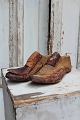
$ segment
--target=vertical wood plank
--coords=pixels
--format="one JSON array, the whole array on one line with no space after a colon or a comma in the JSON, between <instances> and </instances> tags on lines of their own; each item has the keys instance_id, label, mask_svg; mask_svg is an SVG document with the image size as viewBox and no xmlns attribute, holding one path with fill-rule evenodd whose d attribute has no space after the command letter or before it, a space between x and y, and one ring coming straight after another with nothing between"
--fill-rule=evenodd
<instances>
[{"instance_id":1,"label":"vertical wood plank","mask_svg":"<svg viewBox=\"0 0 80 120\"><path fill-rule=\"evenodd\" d=\"M23 47L24 39L24 25L23 27L24 23L24 0L17 0L17 14L18 24L17 22L18 26L17 24L18 28L18 54L17 52L18 56L18 66L22 66L23 64L23 56L24 52L23 54L24 50L23 52L24 48L23 50L24 45Z\"/></svg>"},{"instance_id":2,"label":"vertical wood plank","mask_svg":"<svg viewBox=\"0 0 80 120\"><path fill-rule=\"evenodd\" d=\"M51 22L51 38L53 42L53 49L52 47L53 52L56 51L60 52L62 55L66 54L66 53L70 55L71 57L72 66L76 68L77 60L77 53L78 41L78 37L79 21L79 0L59 0L61 1L52 0L52 8L51 15L52 13L51 17L52 15Z\"/></svg>"},{"instance_id":3,"label":"vertical wood plank","mask_svg":"<svg viewBox=\"0 0 80 120\"><path fill-rule=\"evenodd\" d=\"M65 1L63 0L63 4L62 19L62 26L61 41L61 54L64 55L66 53L68 53L71 57L72 66L76 68L77 62L77 54L78 42L78 38L79 22L79 1L77 0L65 0Z\"/></svg>"},{"instance_id":4,"label":"vertical wood plank","mask_svg":"<svg viewBox=\"0 0 80 120\"><path fill-rule=\"evenodd\" d=\"M49 19L49 0L39 0L39 15L38 13L39 17L39 29L38 27L39 31L38 30L39 34L37 35L39 35L38 40L39 38L39 52L45 55L46 53L47 55L47 45L48 37L48 33Z\"/></svg>"},{"instance_id":5,"label":"vertical wood plank","mask_svg":"<svg viewBox=\"0 0 80 120\"><path fill-rule=\"evenodd\" d=\"M80 72L80 0L79 2L79 28L78 41L78 52L77 63L77 67Z\"/></svg>"},{"instance_id":6,"label":"vertical wood plank","mask_svg":"<svg viewBox=\"0 0 80 120\"><path fill-rule=\"evenodd\" d=\"M61 48L61 34L62 20L62 8L63 0L52 0L51 3L51 25L50 36L52 47L52 52L56 52L54 51L60 52Z\"/></svg>"},{"instance_id":7,"label":"vertical wood plank","mask_svg":"<svg viewBox=\"0 0 80 120\"><path fill-rule=\"evenodd\" d=\"M7 0L0 0L0 69L5 67L9 67L9 1ZM0 78L1 76L1 71L0 73Z\"/></svg>"},{"instance_id":8,"label":"vertical wood plank","mask_svg":"<svg viewBox=\"0 0 80 120\"><path fill-rule=\"evenodd\" d=\"M24 63L25 63L27 59L33 52L37 50L38 51L43 54L47 54L47 46L48 36L48 32L49 16L49 0L24 0Z\"/></svg>"},{"instance_id":9,"label":"vertical wood plank","mask_svg":"<svg viewBox=\"0 0 80 120\"><path fill-rule=\"evenodd\" d=\"M14 0L10 0L9 3L10 1L9 7L10 15L9 24L10 22L9 29L10 27L9 36L9 40L10 38L9 43L9 53L10 67L13 66L22 66L23 64L23 48L24 36L23 31L24 33L24 25L23 27L24 23L23 24L24 20L24 0L16 0L18 1Z\"/></svg>"},{"instance_id":10,"label":"vertical wood plank","mask_svg":"<svg viewBox=\"0 0 80 120\"><path fill-rule=\"evenodd\" d=\"M10 67L14 66L18 66L18 54L17 56L18 51L18 47L17 46L18 42L17 37L18 33L17 28L18 27L17 24L17 4L16 0L10 0L9 3L9 62L10 60L9 65Z\"/></svg>"},{"instance_id":11,"label":"vertical wood plank","mask_svg":"<svg viewBox=\"0 0 80 120\"><path fill-rule=\"evenodd\" d=\"M38 16L39 12L38 13L39 5L39 0L24 0L24 63L25 63L27 59L33 52L37 50L38 52L38 36L39 32L38 30L38 26L39 22L38 24L39 14Z\"/></svg>"}]
</instances>

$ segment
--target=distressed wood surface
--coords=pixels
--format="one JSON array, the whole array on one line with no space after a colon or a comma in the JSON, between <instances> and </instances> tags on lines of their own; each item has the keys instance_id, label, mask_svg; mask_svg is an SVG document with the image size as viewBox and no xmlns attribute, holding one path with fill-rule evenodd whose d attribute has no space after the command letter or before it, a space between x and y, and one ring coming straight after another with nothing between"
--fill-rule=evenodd
<instances>
[{"instance_id":1,"label":"distressed wood surface","mask_svg":"<svg viewBox=\"0 0 80 120\"><path fill-rule=\"evenodd\" d=\"M51 27L50 32L50 36L52 47L52 52L55 52L56 51L60 53L61 51L61 34L62 20L62 9L63 1L61 0L52 0L51 3L51 16L50 29Z\"/></svg>"},{"instance_id":2,"label":"distressed wood surface","mask_svg":"<svg viewBox=\"0 0 80 120\"><path fill-rule=\"evenodd\" d=\"M34 84L30 82L20 83L14 83L5 78L5 75L7 71L7 69L4 69L3 72L3 80L5 104L6 112L7 113L6 116L7 120L10 118L12 118L12 120L27 120L25 119L34 120L49 120L47 119L53 120L54 117L54 120L80 120L80 73L78 70L74 69L69 73L65 75L60 83L56 84L42 85L44 84ZM6 98L8 102L6 104Z\"/></svg>"},{"instance_id":3,"label":"distressed wood surface","mask_svg":"<svg viewBox=\"0 0 80 120\"><path fill-rule=\"evenodd\" d=\"M66 53L70 55L71 57L72 66L75 68L76 68L77 62L77 56L78 42L79 22L79 0L75 1L77 0L64 0L66 1L62 0L58 1L52 0L52 5L51 10L52 8L51 13L52 17L51 22L51 37L53 44L53 49L52 47L53 52L55 51L59 51L62 55L66 54Z\"/></svg>"},{"instance_id":4,"label":"distressed wood surface","mask_svg":"<svg viewBox=\"0 0 80 120\"><path fill-rule=\"evenodd\" d=\"M18 1L12 0L8 1L4 0L4 1L1 0L0 3L1 1L0 13L1 11L0 24L1 28L0 30L1 34L0 35L1 37L0 42L2 43L0 47L0 68L4 67L21 66L26 62L28 58L33 52L37 50L43 54L47 54L47 48L48 32L49 14L49 0L37 0L30 2L32 1L26 0L16 0ZM5 60L6 57L6 62Z\"/></svg>"},{"instance_id":5,"label":"distressed wood surface","mask_svg":"<svg viewBox=\"0 0 80 120\"><path fill-rule=\"evenodd\" d=\"M17 37L18 33L17 28L18 27L17 24L17 4L16 0L10 0L9 3L9 65L10 67L14 66L18 66L18 54L17 56L18 51L18 47L17 44L18 46L18 41Z\"/></svg>"},{"instance_id":6,"label":"distressed wood surface","mask_svg":"<svg viewBox=\"0 0 80 120\"><path fill-rule=\"evenodd\" d=\"M23 102L23 103L27 101L27 102L31 101L29 100L34 98L39 99L37 98L47 96L54 95L60 95L64 94L63 95L67 94L71 93L70 94L77 91L80 91L80 74L78 70L74 69L72 69L72 71L64 76L60 83L56 84L47 85L41 84L43 85L39 84L41 85L37 84L35 84L31 82L19 83L13 83L9 81L9 80L5 78L5 80L7 84L7 86L10 92L13 96L13 97L18 96L24 95L27 97L25 100L21 100L20 102L20 97L17 104L21 102ZM7 71L7 69L6 69L4 70L3 71L3 72L4 77ZM24 98L23 96L22 99ZM16 102L15 103L16 105Z\"/></svg>"},{"instance_id":7,"label":"distressed wood surface","mask_svg":"<svg viewBox=\"0 0 80 120\"><path fill-rule=\"evenodd\" d=\"M11 68L13 66L22 66L23 64L23 51L24 53L23 49L24 43L23 45L24 41L24 29L23 31L24 27L23 29L24 21L24 1L22 0L14 1L16 0L10 0L9 3L9 10L10 14L9 19L9 25L10 23L9 28L9 59Z\"/></svg>"},{"instance_id":8,"label":"distressed wood surface","mask_svg":"<svg viewBox=\"0 0 80 120\"><path fill-rule=\"evenodd\" d=\"M48 119L53 120L80 120L80 94L77 94L68 96L63 96L53 99L53 98L49 100L48 99L46 100L35 102L31 104L24 104L18 107L16 111L17 114L16 117L17 120L27 120L25 119L34 120L50 120Z\"/></svg>"},{"instance_id":9,"label":"distressed wood surface","mask_svg":"<svg viewBox=\"0 0 80 120\"><path fill-rule=\"evenodd\" d=\"M17 40L18 38L18 46L17 44L18 48L18 53L17 51L18 57L18 66L22 66L23 65L23 61L24 49L24 0L17 0L17 14L18 24L17 22L18 26L18 33L17 38L18 36Z\"/></svg>"},{"instance_id":10,"label":"distressed wood surface","mask_svg":"<svg viewBox=\"0 0 80 120\"><path fill-rule=\"evenodd\" d=\"M25 63L27 59L31 54L33 52L36 50L40 51L43 54L47 54L47 43L48 37L47 39L48 34L48 30L49 16L49 0L47 0L45 3L45 0L41 1L43 0L32 1L32 5L30 1L22 0L18 1L12 0L8 1L4 0L4 1L1 0L1 8L0 6L1 12L1 18L0 16L1 23L0 21L1 30L0 28L1 34L1 44L2 42L0 49L0 63L1 67L7 67L9 63L10 66L20 66L24 63ZM71 57L73 66L76 67L77 59L78 56L78 64L79 62L79 53L77 57L77 49L78 40L77 42L78 37L79 17L79 9L78 0L76 1L70 0L69 2L65 0L64 2L61 0L62 1L58 1L52 0L51 11L51 45L53 42L52 52L57 51L61 53L62 54L68 53ZM5 15L2 14L4 11ZM3 42L3 38L4 40L6 42ZM67 46L69 46L68 50L67 47ZM3 7L5 8L3 11ZM4 5L2 4L5 3ZM72 46L74 47L69 47ZM5 60L6 57L6 62ZM68 17L68 21L67 19ZM6 54L5 52L6 50ZM5 53L5 57L4 55Z\"/></svg>"}]
</instances>

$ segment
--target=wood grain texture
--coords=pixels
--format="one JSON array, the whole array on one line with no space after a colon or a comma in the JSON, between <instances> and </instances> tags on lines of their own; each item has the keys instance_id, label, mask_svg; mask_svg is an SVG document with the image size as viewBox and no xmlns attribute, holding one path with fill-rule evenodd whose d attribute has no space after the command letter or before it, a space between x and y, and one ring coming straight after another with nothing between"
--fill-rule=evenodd
<instances>
[{"instance_id":1,"label":"wood grain texture","mask_svg":"<svg viewBox=\"0 0 80 120\"><path fill-rule=\"evenodd\" d=\"M24 0L17 0L17 14L18 24L17 22L18 26L17 24L18 28L18 37L17 35L18 39L17 37L18 41L18 54L17 52L18 56L18 66L22 66L23 65L23 61L24 47Z\"/></svg>"},{"instance_id":2,"label":"wood grain texture","mask_svg":"<svg viewBox=\"0 0 80 120\"><path fill-rule=\"evenodd\" d=\"M16 111L17 114L16 119L19 120L21 119L26 120L26 119L33 120L31 119L38 120L50 120L48 119L53 120L53 119L56 120L79 120L80 118L80 101L79 103L80 96L79 94L75 94L75 95L56 97L57 98L47 99L42 101L38 101L31 104L25 104L21 106L18 107Z\"/></svg>"},{"instance_id":3,"label":"wood grain texture","mask_svg":"<svg viewBox=\"0 0 80 120\"><path fill-rule=\"evenodd\" d=\"M18 46L18 41L17 37L18 33L17 28L18 27L17 24L17 4L16 0L10 0L9 3L9 65L10 67L14 66L18 66L18 54L17 56L18 49L17 44Z\"/></svg>"},{"instance_id":4,"label":"wood grain texture","mask_svg":"<svg viewBox=\"0 0 80 120\"><path fill-rule=\"evenodd\" d=\"M51 25L50 29L51 27L50 32L50 37L52 48L52 52L55 52L56 51L60 53L61 51L61 34L62 20L62 7L63 1L61 0L52 0L51 3L51 18L50 27Z\"/></svg>"},{"instance_id":5,"label":"wood grain texture","mask_svg":"<svg viewBox=\"0 0 80 120\"><path fill-rule=\"evenodd\" d=\"M24 27L23 29L24 21L24 1L22 0L14 1L16 0L10 0L9 3L9 10L10 14L9 19L9 25L10 23L9 27L9 31L10 29L9 34L9 40L10 38L9 43L9 54L10 66L22 66L23 64L23 50L24 36Z\"/></svg>"}]
</instances>

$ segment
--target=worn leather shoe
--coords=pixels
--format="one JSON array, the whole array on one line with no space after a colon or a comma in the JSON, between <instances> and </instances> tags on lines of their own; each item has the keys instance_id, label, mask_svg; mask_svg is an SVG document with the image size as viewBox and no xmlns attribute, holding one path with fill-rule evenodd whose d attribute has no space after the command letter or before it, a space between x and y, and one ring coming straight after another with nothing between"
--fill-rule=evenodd
<instances>
[{"instance_id":1,"label":"worn leather shoe","mask_svg":"<svg viewBox=\"0 0 80 120\"><path fill-rule=\"evenodd\" d=\"M49 58L44 66L35 74L31 76L30 75L30 80L34 82L41 83L56 83L60 82L63 76L67 73L71 71L71 63L70 56L68 56L66 55L58 58L56 62L53 58L53 57L57 58L56 53L54 56L54 54L50 57L52 58Z\"/></svg>"},{"instance_id":2,"label":"worn leather shoe","mask_svg":"<svg viewBox=\"0 0 80 120\"><path fill-rule=\"evenodd\" d=\"M32 75L41 69L41 67L43 67L49 57L50 56L43 56L38 52L34 52L29 58L24 66L20 68L12 69L8 69L8 73L6 73L6 76L9 80L18 82L19 81L23 81L21 82L25 81L29 81L28 80L29 75Z\"/></svg>"}]
</instances>

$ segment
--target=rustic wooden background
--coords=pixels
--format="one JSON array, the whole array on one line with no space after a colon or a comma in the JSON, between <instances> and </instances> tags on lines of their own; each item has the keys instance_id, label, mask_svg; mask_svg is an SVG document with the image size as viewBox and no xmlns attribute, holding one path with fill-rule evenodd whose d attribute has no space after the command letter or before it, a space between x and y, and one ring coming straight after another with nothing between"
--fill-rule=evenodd
<instances>
[{"instance_id":1,"label":"rustic wooden background","mask_svg":"<svg viewBox=\"0 0 80 120\"><path fill-rule=\"evenodd\" d=\"M57 51L61 53L62 55L66 53L70 55L71 57L72 64L75 68L77 67L80 71L80 1L78 0L0 0L0 69L3 68L15 66L22 66L26 61L30 54L36 50L37 50L43 54L51 53L52 52ZM1 120L4 120L3 104L2 93L2 89L0 89L0 98L1 96L0 103L0 110L2 114L0 115ZM0 81L1 83L1 79L0 77ZM1 78L1 73L0 76Z\"/></svg>"},{"instance_id":2,"label":"rustic wooden background","mask_svg":"<svg viewBox=\"0 0 80 120\"><path fill-rule=\"evenodd\" d=\"M66 53L70 55L71 56L72 66L80 68L80 37L79 30L80 32L79 21L80 12L79 7L79 0L16 0L0 0L0 69L2 68L16 66L22 66L26 61L29 56L36 50L37 50L43 54L51 53L52 52L57 51L61 53L63 55ZM51 3L51 8L50 5L50 1Z\"/></svg>"}]
</instances>

